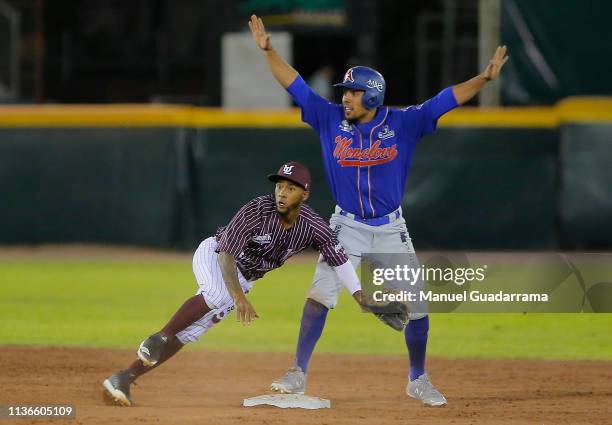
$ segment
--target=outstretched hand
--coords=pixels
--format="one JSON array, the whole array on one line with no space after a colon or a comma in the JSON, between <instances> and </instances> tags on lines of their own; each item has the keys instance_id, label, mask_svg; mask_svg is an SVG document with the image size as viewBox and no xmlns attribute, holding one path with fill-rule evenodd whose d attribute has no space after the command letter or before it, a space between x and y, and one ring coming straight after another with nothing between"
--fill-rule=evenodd
<instances>
[{"instance_id":1,"label":"outstretched hand","mask_svg":"<svg viewBox=\"0 0 612 425\"><path fill-rule=\"evenodd\" d=\"M353 297L360 307L362 312L366 313L370 312L367 306L364 302L362 292L362 290L357 290L353 295Z\"/></svg>"},{"instance_id":2,"label":"outstretched hand","mask_svg":"<svg viewBox=\"0 0 612 425\"><path fill-rule=\"evenodd\" d=\"M266 32L265 27L261 18L257 17L256 15L252 15L250 20L248 24L255 42L258 47L263 50L269 50L271 46L270 45L270 35Z\"/></svg>"},{"instance_id":3,"label":"outstretched hand","mask_svg":"<svg viewBox=\"0 0 612 425\"><path fill-rule=\"evenodd\" d=\"M241 322L244 325L250 325L255 319L259 317L251 303L250 303L246 297L242 296L235 301L235 303L237 314L237 320Z\"/></svg>"},{"instance_id":4,"label":"outstretched hand","mask_svg":"<svg viewBox=\"0 0 612 425\"><path fill-rule=\"evenodd\" d=\"M498 46L494 54L486 68L482 74L487 81L495 80L499 75L502 68L509 58L506 54L508 48L504 45L505 46Z\"/></svg>"}]
</instances>

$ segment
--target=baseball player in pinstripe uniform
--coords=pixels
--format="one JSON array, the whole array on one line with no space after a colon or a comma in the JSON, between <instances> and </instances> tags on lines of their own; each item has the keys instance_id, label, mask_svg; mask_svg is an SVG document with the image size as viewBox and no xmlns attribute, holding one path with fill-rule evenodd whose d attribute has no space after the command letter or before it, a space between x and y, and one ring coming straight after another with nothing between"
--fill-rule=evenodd
<instances>
[{"instance_id":1,"label":"baseball player in pinstripe uniform","mask_svg":"<svg viewBox=\"0 0 612 425\"><path fill-rule=\"evenodd\" d=\"M361 305L361 289L359 280L343 248L328 225L314 210L304 203L309 197L311 180L309 170L298 162L290 162L282 165L277 173L267 177L275 183L275 194L255 198L242 207L225 227L220 228L214 237L210 237L201 242L193 257L193 269L198 285L196 294L185 302L162 329L142 342L137 351L138 358L129 367L114 374L103 382L104 392L114 403L125 406L131 406L130 387L137 377L158 366L178 352L185 344L196 341L213 326L225 318L235 307L238 320L248 326L258 315L246 296L255 281L261 278L269 271L280 267L290 257L311 246L318 250L329 266L357 301Z\"/></svg>"},{"instance_id":2,"label":"baseball player in pinstripe uniform","mask_svg":"<svg viewBox=\"0 0 612 425\"><path fill-rule=\"evenodd\" d=\"M505 46L498 48L484 72L466 82L447 88L422 104L400 109L383 106L386 84L381 74L369 67L357 66L347 71L342 82L336 85L343 88L342 105L330 103L312 90L295 70L275 51L261 19L253 15L249 23L255 44L265 53L271 72L281 86L285 88L302 111L302 120L310 125L319 135L327 178L337 205L330 221L354 266L359 267L362 253L371 252L406 253L414 254L414 248L407 231L400 207L414 148L422 137L435 131L438 117L473 98L487 82L496 78L507 59ZM304 307L294 364L284 376L272 383L272 389L286 393L304 393L308 364L317 342L321 335L329 309L336 306L340 285L325 258L320 257L309 294ZM409 323L403 328L410 361L410 370L406 393L430 406L446 405L446 399L432 384L425 370L426 347L430 320L426 314L411 313Z\"/></svg>"}]
</instances>

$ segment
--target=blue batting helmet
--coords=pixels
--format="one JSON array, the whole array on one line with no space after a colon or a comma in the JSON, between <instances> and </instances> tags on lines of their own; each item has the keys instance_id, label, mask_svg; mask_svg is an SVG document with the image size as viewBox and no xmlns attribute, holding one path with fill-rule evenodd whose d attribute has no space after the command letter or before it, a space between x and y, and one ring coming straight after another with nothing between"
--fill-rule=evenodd
<instances>
[{"instance_id":1,"label":"blue batting helmet","mask_svg":"<svg viewBox=\"0 0 612 425\"><path fill-rule=\"evenodd\" d=\"M343 82L333 85L336 87L341 87L364 91L363 102L363 106L368 109L373 109L383 104L386 85L384 78L379 72L371 68L363 66L356 66L349 69L345 74Z\"/></svg>"}]
</instances>

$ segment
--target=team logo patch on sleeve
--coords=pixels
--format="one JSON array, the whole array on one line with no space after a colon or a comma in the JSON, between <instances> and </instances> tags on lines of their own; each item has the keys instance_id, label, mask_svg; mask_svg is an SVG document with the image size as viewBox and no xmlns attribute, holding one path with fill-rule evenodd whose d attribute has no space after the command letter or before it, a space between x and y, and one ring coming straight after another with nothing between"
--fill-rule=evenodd
<instances>
[{"instance_id":1,"label":"team logo patch on sleeve","mask_svg":"<svg viewBox=\"0 0 612 425\"><path fill-rule=\"evenodd\" d=\"M384 125L381 130L378 134L379 139L383 140L391 138L395 136L395 131L390 129L388 125Z\"/></svg>"}]
</instances>

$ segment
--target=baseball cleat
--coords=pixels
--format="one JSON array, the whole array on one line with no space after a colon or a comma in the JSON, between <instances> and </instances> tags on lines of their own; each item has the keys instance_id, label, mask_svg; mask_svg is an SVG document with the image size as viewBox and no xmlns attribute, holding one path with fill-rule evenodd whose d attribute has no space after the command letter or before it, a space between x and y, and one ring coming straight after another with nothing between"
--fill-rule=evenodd
<instances>
[{"instance_id":1,"label":"baseball cleat","mask_svg":"<svg viewBox=\"0 0 612 425\"><path fill-rule=\"evenodd\" d=\"M132 406L132 401L130 397L130 386L135 376L126 371L119 371L108 378L102 383L105 391L105 395L115 404L122 406Z\"/></svg>"},{"instance_id":2,"label":"baseball cleat","mask_svg":"<svg viewBox=\"0 0 612 425\"><path fill-rule=\"evenodd\" d=\"M414 380L409 382L406 388L406 392L408 396L421 400L425 405L432 406L443 406L447 404L447 400L445 398L432 384L427 374L425 373Z\"/></svg>"},{"instance_id":3,"label":"baseball cleat","mask_svg":"<svg viewBox=\"0 0 612 425\"><path fill-rule=\"evenodd\" d=\"M306 382L306 376L299 366L295 365L288 370L284 376L274 381L271 385L272 390L285 394L304 394Z\"/></svg>"},{"instance_id":4,"label":"baseball cleat","mask_svg":"<svg viewBox=\"0 0 612 425\"><path fill-rule=\"evenodd\" d=\"M168 341L168 337L164 334L161 331L152 335L142 342L139 347L137 351L137 355L144 365L149 367L153 366L158 363L163 348Z\"/></svg>"}]
</instances>

